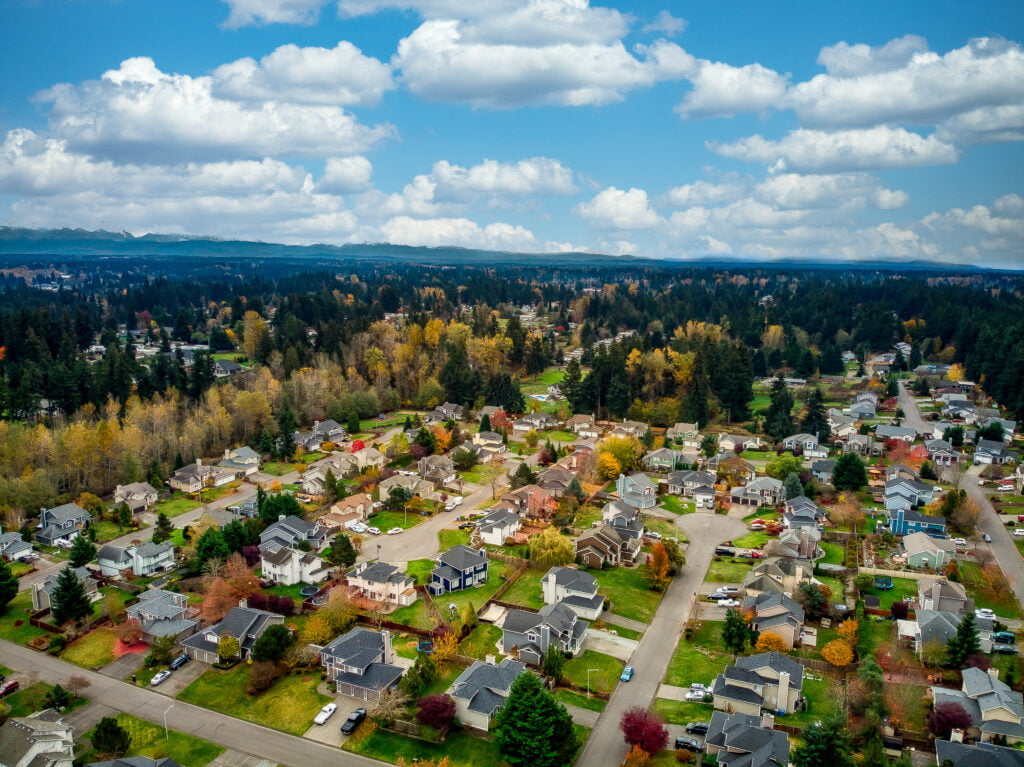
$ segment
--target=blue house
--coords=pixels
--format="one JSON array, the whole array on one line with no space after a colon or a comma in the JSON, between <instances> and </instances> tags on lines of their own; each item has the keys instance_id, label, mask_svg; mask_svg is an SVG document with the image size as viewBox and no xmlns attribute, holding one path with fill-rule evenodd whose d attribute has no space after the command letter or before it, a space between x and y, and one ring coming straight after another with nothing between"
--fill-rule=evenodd
<instances>
[{"instance_id":1,"label":"blue house","mask_svg":"<svg viewBox=\"0 0 1024 767\"><path fill-rule=\"evenodd\" d=\"M433 597L446 593L466 589L486 582L488 574L488 560L486 552L463 545L458 545L441 554L438 560L438 566L432 570L428 590Z\"/></svg>"},{"instance_id":2,"label":"blue house","mask_svg":"<svg viewBox=\"0 0 1024 767\"><path fill-rule=\"evenodd\" d=\"M924 514L908 509L900 508L889 512L889 529L894 535L904 536L917 532L923 532L934 538L946 538L946 522L944 518Z\"/></svg>"},{"instance_id":3,"label":"blue house","mask_svg":"<svg viewBox=\"0 0 1024 767\"><path fill-rule=\"evenodd\" d=\"M619 498L635 507L642 509L653 507L657 502L657 487L648 476L640 472L627 476L620 474L616 484L617 493Z\"/></svg>"}]
</instances>

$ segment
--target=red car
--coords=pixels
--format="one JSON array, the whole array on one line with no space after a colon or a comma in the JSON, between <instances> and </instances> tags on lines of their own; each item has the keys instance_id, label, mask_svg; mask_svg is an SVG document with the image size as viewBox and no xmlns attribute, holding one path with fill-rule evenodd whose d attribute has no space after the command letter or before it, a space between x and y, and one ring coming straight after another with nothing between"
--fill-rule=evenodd
<instances>
[{"instance_id":1,"label":"red car","mask_svg":"<svg viewBox=\"0 0 1024 767\"><path fill-rule=\"evenodd\" d=\"M763 558L764 554L762 550L750 550L748 555L752 558L757 559Z\"/></svg>"},{"instance_id":2,"label":"red car","mask_svg":"<svg viewBox=\"0 0 1024 767\"><path fill-rule=\"evenodd\" d=\"M0 697L4 697L16 691L20 688L20 683L17 681L8 681L0 686Z\"/></svg>"}]
</instances>

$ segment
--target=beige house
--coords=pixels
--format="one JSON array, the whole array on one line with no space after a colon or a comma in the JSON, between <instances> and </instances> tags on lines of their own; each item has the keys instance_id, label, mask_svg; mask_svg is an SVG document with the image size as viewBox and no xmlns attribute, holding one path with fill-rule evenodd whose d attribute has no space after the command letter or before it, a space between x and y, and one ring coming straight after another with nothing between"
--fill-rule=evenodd
<instances>
[{"instance_id":1,"label":"beige house","mask_svg":"<svg viewBox=\"0 0 1024 767\"><path fill-rule=\"evenodd\" d=\"M966 595L965 587L959 583L952 582L944 578L932 580L918 580L918 609L961 614L974 611L974 601Z\"/></svg>"},{"instance_id":2,"label":"beige house","mask_svg":"<svg viewBox=\"0 0 1024 767\"><path fill-rule=\"evenodd\" d=\"M384 562L374 562L368 561L357 564L348 574L349 589L357 595L387 605L402 607L410 605L417 601L419 594L415 589L414 579L394 566Z\"/></svg>"},{"instance_id":3,"label":"beige house","mask_svg":"<svg viewBox=\"0 0 1024 767\"><path fill-rule=\"evenodd\" d=\"M329 531L334 531L342 529L345 523L351 520L365 521L371 512L373 502L371 497L365 493L360 493L348 497L334 503L328 513L317 519L317 524L322 528Z\"/></svg>"},{"instance_id":4,"label":"beige house","mask_svg":"<svg viewBox=\"0 0 1024 767\"><path fill-rule=\"evenodd\" d=\"M781 710L788 715L795 710L797 700L801 697L804 670L802 665L788 656L777 651L744 657L740 657L713 681L712 690L714 708L719 711L736 712L759 716L762 709Z\"/></svg>"},{"instance_id":5,"label":"beige house","mask_svg":"<svg viewBox=\"0 0 1024 767\"><path fill-rule=\"evenodd\" d=\"M476 661L457 678L447 692L455 702L457 719L465 726L488 732L498 712L503 706L513 683L518 676L526 671L525 663L506 658L497 664Z\"/></svg>"},{"instance_id":6,"label":"beige house","mask_svg":"<svg viewBox=\"0 0 1024 767\"><path fill-rule=\"evenodd\" d=\"M780 593L763 593L756 596L747 596L743 603L743 611L752 613L750 627L762 634L771 633L781 638L789 651L800 644L800 636L803 629L804 617L804 610L797 602Z\"/></svg>"}]
</instances>

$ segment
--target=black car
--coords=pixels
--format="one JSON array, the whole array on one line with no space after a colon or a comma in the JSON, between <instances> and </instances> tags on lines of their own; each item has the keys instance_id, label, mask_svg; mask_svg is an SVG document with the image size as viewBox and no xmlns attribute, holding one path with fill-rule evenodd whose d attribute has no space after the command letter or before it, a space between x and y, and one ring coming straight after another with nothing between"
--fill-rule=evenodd
<instances>
[{"instance_id":1,"label":"black car","mask_svg":"<svg viewBox=\"0 0 1024 767\"><path fill-rule=\"evenodd\" d=\"M175 670L179 669L191 660L190 656L186 654L183 654L171 660L173 661L169 665L170 669Z\"/></svg>"},{"instance_id":2,"label":"black car","mask_svg":"<svg viewBox=\"0 0 1024 767\"><path fill-rule=\"evenodd\" d=\"M1016 636L1012 632L1006 631L998 631L993 633L989 636L994 643L1013 644L1016 642Z\"/></svg>"},{"instance_id":3,"label":"black car","mask_svg":"<svg viewBox=\"0 0 1024 767\"><path fill-rule=\"evenodd\" d=\"M715 550L715 554L719 556L735 556L735 550L731 548L725 547L717 547Z\"/></svg>"},{"instance_id":4,"label":"black car","mask_svg":"<svg viewBox=\"0 0 1024 767\"><path fill-rule=\"evenodd\" d=\"M367 711L363 708L358 708L351 714L341 726L341 733L345 735L351 735L362 721L367 717Z\"/></svg>"},{"instance_id":5,"label":"black car","mask_svg":"<svg viewBox=\"0 0 1024 767\"><path fill-rule=\"evenodd\" d=\"M707 600L717 601L731 599L730 595L720 592L714 592L707 595Z\"/></svg>"},{"instance_id":6,"label":"black car","mask_svg":"<svg viewBox=\"0 0 1024 767\"><path fill-rule=\"evenodd\" d=\"M688 734L693 734L706 735L709 729L709 722L691 722L686 725L685 730Z\"/></svg>"},{"instance_id":7,"label":"black car","mask_svg":"<svg viewBox=\"0 0 1024 767\"><path fill-rule=\"evenodd\" d=\"M702 746L696 739L684 736L677 736L675 740L675 750L685 749L693 753L698 753L702 751Z\"/></svg>"},{"instance_id":8,"label":"black car","mask_svg":"<svg viewBox=\"0 0 1024 767\"><path fill-rule=\"evenodd\" d=\"M1016 655L1018 654L1018 650L1015 645L1007 644L993 644L991 652L1001 654Z\"/></svg>"}]
</instances>

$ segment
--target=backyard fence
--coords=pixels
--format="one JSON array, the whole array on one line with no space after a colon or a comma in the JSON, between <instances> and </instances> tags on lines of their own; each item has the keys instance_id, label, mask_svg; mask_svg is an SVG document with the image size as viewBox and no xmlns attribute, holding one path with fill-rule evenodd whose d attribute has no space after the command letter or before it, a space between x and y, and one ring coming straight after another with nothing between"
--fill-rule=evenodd
<instances>
[{"instance_id":1,"label":"backyard fence","mask_svg":"<svg viewBox=\"0 0 1024 767\"><path fill-rule=\"evenodd\" d=\"M935 572L925 572L913 570L900 570L871 567L860 567L859 574L878 575L911 579L913 580L932 579L939 577Z\"/></svg>"},{"instance_id":2,"label":"backyard fence","mask_svg":"<svg viewBox=\"0 0 1024 767\"><path fill-rule=\"evenodd\" d=\"M525 568L529 566L530 560L510 555L503 554L499 552L489 550L487 553L487 558L510 564L521 566Z\"/></svg>"}]
</instances>

